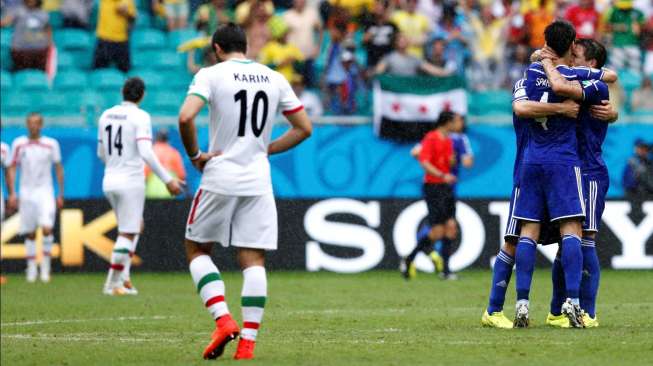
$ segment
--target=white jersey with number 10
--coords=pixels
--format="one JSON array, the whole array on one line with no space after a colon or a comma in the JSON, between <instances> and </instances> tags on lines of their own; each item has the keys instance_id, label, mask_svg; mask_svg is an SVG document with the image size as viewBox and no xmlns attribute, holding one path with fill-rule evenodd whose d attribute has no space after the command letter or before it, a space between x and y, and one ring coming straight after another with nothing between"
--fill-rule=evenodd
<instances>
[{"instance_id":1,"label":"white jersey with number 10","mask_svg":"<svg viewBox=\"0 0 653 366\"><path fill-rule=\"evenodd\" d=\"M139 153L137 144L138 140L145 139L152 140L151 120L150 115L135 104L130 102L125 102L106 110L100 117L98 129L98 140L102 146L106 162L103 186L103 191L145 186L144 169L144 163Z\"/></svg>"},{"instance_id":2,"label":"white jersey with number 10","mask_svg":"<svg viewBox=\"0 0 653 366\"><path fill-rule=\"evenodd\" d=\"M287 115L300 111L303 107L287 81L281 74L261 64L248 60L236 60L232 59L200 70L195 76L188 92L189 95L196 95L207 102L210 110L209 132L210 152L222 152L219 156L212 159L205 165L200 188L215 193L234 196L253 196L266 194L272 192L269 161L267 151L271 138L272 126L278 110Z\"/></svg>"}]
</instances>

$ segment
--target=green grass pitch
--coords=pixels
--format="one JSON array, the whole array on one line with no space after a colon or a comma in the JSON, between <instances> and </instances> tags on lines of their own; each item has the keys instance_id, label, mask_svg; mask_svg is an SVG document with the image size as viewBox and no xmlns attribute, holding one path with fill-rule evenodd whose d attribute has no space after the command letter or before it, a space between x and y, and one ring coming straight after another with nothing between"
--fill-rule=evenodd
<instances>
[{"instance_id":1,"label":"green grass pitch","mask_svg":"<svg viewBox=\"0 0 653 366\"><path fill-rule=\"evenodd\" d=\"M423 273L415 281L406 282L395 272L372 272L355 275L341 275L328 273L272 272L269 277L269 298L254 361L244 361L248 365L528 365L650 365L653 358L653 271L603 271L598 305L601 328L578 330L549 329L543 323L548 310L550 283L548 270L538 269L534 281L531 315L535 325L530 329L508 330L485 329L480 326L480 317L486 304L490 279L490 271L464 271L459 281L444 282ZM9 365L205 365L200 355L214 326L195 291L188 273L142 274L135 271L134 280L141 293L138 297L113 298L101 295L103 274L77 274L55 275L51 284L27 284L22 276L11 275L1 290L1 364ZM241 278L240 273L226 273L227 298L232 312L240 319L239 300ZM218 363L237 364L231 358L236 348L232 342ZM511 317L514 304L514 287L511 283L507 304L507 315Z\"/></svg>"}]
</instances>

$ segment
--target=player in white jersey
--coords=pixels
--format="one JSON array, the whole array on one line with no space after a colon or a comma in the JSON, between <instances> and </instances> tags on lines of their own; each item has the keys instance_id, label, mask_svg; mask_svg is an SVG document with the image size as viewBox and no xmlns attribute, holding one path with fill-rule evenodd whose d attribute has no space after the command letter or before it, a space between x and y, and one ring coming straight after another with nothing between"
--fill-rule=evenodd
<instances>
[{"instance_id":1,"label":"player in white jersey","mask_svg":"<svg viewBox=\"0 0 653 366\"><path fill-rule=\"evenodd\" d=\"M99 121L97 155L105 164L105 172L103 180L103 190L117 217L118 225L118 236L112 253L111 264L103 292L108 295L136 295L137 291L132 285L129 276L129 268L142 226L142 220L145 198L144 160L152 170L166 185L170 194L177 195L181 193L181 182L173 178L162 166L152 150L152 132L150 115L138 106L144 97L145 85L139 77L127 79L122 89L123 102L103 112Z\"/></svg>"},{"instance_id":2,"label":"player in white jersey","mask_svg":"<svg viewBox=\"0 0 653 366\"><path fill-rule=\"evenodd\" d=\"M27 263L26 277L28 282L36 281L38 274L36 259L36 234L39 226L42 230L43 235L42 244L42 257L40 265L40 279L44 282L50 282L51 253L54 240L53 231L56 208L63 208L64 174L59 144L56 140L41 135L41 130L43 126L43 117L38 113L30 113L27 117L28 136L22 136L15 139L11 147L12 155L7 182L9 196L8 205L11 210L18 208L20 219L20 233L25 236L25 244ZM14 187L17 167L20 169L20 176L19 197L17 197ZM55 192L52 180L52 169L54 165L58 186L58 194L55 201Z\"/></svg>"},{"instance_id":3,"label":"player in white jersey","mask_svg":"<svg viewBox=\"0 0 653 366\"><path fill-rule=\"evenodd\" d=\"M219 27L212 39L212 46L220 63L202 69L196 74L180 112L179 124L184 147L195 167L203 173L200 185L192 204L187 224L185 245L191 274L203 303L216 321L216 328L203 354L204 358L211 359L221 356L226 344L240 334L240 339L234 359L252 359L257 334L262 317L267 294L267 282L264 261L266 250L275 250L277 246L277 214L272 188L268 155L282 152L294 147L310 136L312 129L311 123L300 102L283 76L265 66L246 59L247 40L242 28L230 23ZM242 332L229 313L222 278L210 255L214 243L237 247L237 258L244 275L241 301L243 324ZM209 149L207 153L200 152L194 120L206 103L209 107ZM278 110L284 113L292 127L281 137L270 143L272 126Z\"/></svg>"}]
</instances>

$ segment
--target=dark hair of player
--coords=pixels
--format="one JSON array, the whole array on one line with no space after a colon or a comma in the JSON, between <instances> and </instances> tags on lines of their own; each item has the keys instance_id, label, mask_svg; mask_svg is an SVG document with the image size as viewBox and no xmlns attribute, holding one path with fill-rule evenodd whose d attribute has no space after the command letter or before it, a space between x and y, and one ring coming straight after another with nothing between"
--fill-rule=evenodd
<instances>
[{"instance_id":1,"label":"dark hair of player","mask_svg":"<svg viewBox=\"0 0 653 366\"><path fill-rule=\"evenodd\" d=\"M219 26L212 36L212 46L215 52L215 45L217 44L223 52L227 53L236 52L246 53L247 49L247 40L245 32L239 26L232 22Z\"/></svg>"},{"instance_id":2,"label":"dark hair of player","mask_svg":"<svg viewBox=\"0 0 653 366\"><path fill-rule=\"evenodd\" d=\"M607 58L607 52L605 47L599 42L595 40L591 39L577 39L576 44L584 48L584 55L586 60L595 60L596 63L595 68L601 68L605 65Z\"/></svg>"},{"instance_id":3,"label":"dark hair of player","mask_svg":"<svg viewBox=\"0 0 653 366\"><path fill-rule=\"evenodd\" d=\"M27 121L34 117L38 118L41 121L39 122L43 122L43 117L41 113L36 111L31 111L33 112L28 113L26 119Z\"/></svg>"},{"instance_id":4,"label":"dark hair of player","mask_svg":"<svg viewBox=\"0 0 653 366\"><path fill-rule=\"evenodd\" d=\"M563 20L557 20L546 26L544 33L546 45L553 49L557 55L561 57L565 55L572 45L576 37L576 33L572 24Z\"/></svg>"},{"instance_id":5,"label":"dark hair of player","mask_svg":"<svg viewBox=\"0 0 653 366\"><path fill-rule=\"evenodd\" d=\"M132 77L125 81L122 90L123 100L128 101L135 103L140 102L144 95L145 91L145 85L142 79L138 77Z\"/></svg>"},{"instance_id":6,"label":"dark hair of player","mask_svg":"<svg viewBox=\"0 0 653 366\"><path fill-rule=\"evenodd\" d=\"M456 115L454 112L450 111L444 111L442 112L441 112L435 124L436 129L437 128L443 126L449 123L453 122Z\"/></svg>"}]
</instances>

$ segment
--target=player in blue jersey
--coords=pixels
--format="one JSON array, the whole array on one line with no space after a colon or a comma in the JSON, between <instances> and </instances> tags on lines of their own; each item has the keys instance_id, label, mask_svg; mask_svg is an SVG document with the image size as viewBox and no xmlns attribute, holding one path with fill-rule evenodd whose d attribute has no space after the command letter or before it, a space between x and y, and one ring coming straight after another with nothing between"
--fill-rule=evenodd
<instances>
[{"instance_id":1,"label":"player in blue jersey","mask_svg":"<svg viewBox=\"0 0 653 366\"><path fill-rule=\"evenodd\" d=\"M582 256L581 245L582 225L585 215L585 209L576 132L576 119L557 115L539 119L528 119L528 142L524 150L519 180L520 188L513 216L521 221L520 238L516 248L516 278L517 300L514 327L529 327L529 298L535 262L536 246L539 239L541 223L545 221L557 222L560 226L562 253L561 261L564 271L566 300L562 307L562 311L574 327L583 327L582 310L580 306L580 286L582 275ZM576 33L571 23L558 20L547 26L544 33L546 44L556 55L553 66L565 80L576 80L577 76L568 65L572 64L572 48ZM530 65L526 73L526 93L529 99L546 103L561 103L565 98L556 94L552 88L544 70L545 63L535 63Z\"/></svg>"},{"instance_id":2,"label":"player in blue jersey","mask_svg":"<svg viewBox=\"0 0 653 366\"><path fill-rule=\"evenodd\" d=\"M510 281L515 260L515 253L520 231L520 222L513 217L513 212L520 190L519 180L523 154L528 142L528 128L529 118L540 118L559 114L571 118L576 118L579 111L579 105L571 100L567 100L561 103L541 103L529 100L526 90L526 79L520 79L515 84L513 91L513 123L516 139L516 154L513 172L513 187L510 201L508 221L504 236L504 243L496 257L493 269L492 282L488 306L482 317L481 322L483 326L499 328L513 328L513 322L506 317L502 311L505 300L505 294Z\"/></svg>"},{"instance_id":3,"label":"player in blue jersey","mask_svg":"<svg viewBox=\"0 0 653 366\"><path fill-rule=\"evenodd\" d=\"M544 50L542 57L544 57L543 63L547 77L556 93L583 102L577 127L578 147L581 164L583 189L585 193L586 215L583 225L583 235L581 247L583 262L583 275L581 284L580 305L585 311L583 322L587 328L598 326L595 309L600 277L600 268L596 251L595 242L605 204L605 199L609 185L609 179L607 167L602 157L602 147L607 131L608 123L616 121L618 114L610 109L604 110L605 114L597 113L597 107L609 106L609 93L607 84L599 80L584 80L580 83L567 81L553 66L556 55L549 50ZM568 327L570 323L561 313L561 307L564 301L564 279L563 270L559 259L561 255L560 250L552 268L553 291L550 314L547 316L546 323L555 326ZM596 41L583 39L576 42L574 64L594 69L602 67L607 57L605 47Z\"/></svg>"}]
</instances>

